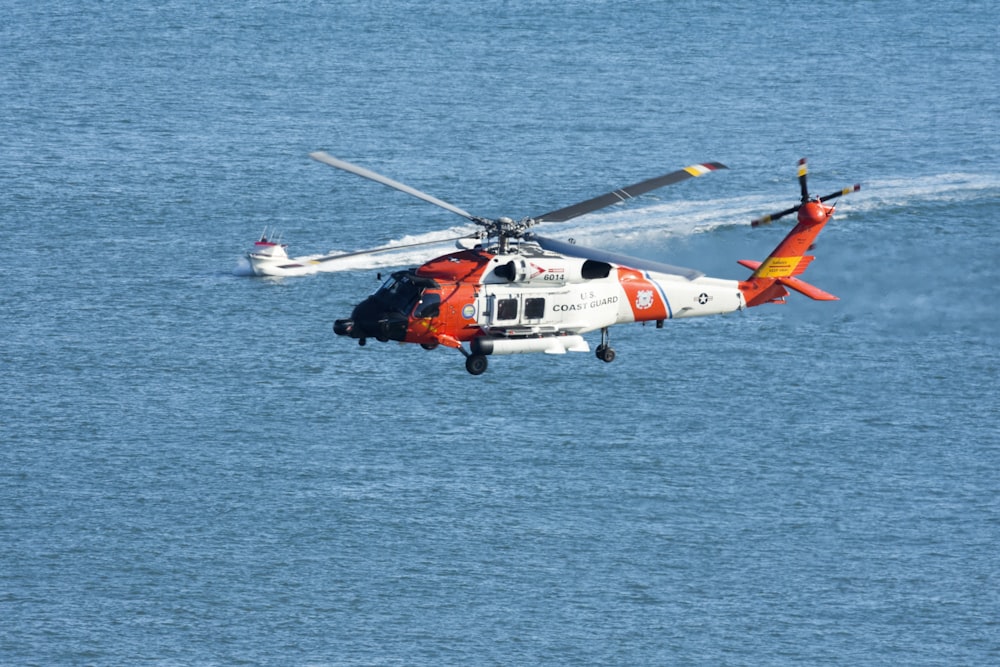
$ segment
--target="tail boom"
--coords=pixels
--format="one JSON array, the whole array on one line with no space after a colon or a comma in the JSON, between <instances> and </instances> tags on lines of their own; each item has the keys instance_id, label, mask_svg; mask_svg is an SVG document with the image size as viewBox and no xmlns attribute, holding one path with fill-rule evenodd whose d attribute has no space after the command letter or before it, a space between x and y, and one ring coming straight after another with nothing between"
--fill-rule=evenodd
<instances>
[{"instance_id":1,"label":"tail boom","mask_svg":"<svg viewBox=\"0 0 1000 667\"><path fill-rule=\"evenodd\" d=\"M747 280L740 282L740 289L749 307L768 303L783 303L789 288L813 299L826 301L837 300L835 296L797 278L813 262L814 256L807 254L816 238L832 215L833 207L814 200L802 204L799 210L799 222L763 262L740 260L740 264L752 270L753 274Z\"/></svg>"}]
</instances>

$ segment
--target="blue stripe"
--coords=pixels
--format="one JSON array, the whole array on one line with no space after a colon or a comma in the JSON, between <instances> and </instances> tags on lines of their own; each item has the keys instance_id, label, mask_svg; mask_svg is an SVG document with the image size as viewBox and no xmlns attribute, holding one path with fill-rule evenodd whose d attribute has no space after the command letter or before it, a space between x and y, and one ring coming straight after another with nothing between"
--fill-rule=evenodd
<instances>
[{"instance_id":1,"label":"blue stripe","mask_svg":"<svg viewBox=\"0 0 1000 667\"><path fill-rule=\"evenodd\" d=\"M666 307L668 320L673 318L671 305L663 289L656 280L651 277L649 272L645 272L643 276L654 285L658 293L662 299Z\"/></svg>"}]
</instances>

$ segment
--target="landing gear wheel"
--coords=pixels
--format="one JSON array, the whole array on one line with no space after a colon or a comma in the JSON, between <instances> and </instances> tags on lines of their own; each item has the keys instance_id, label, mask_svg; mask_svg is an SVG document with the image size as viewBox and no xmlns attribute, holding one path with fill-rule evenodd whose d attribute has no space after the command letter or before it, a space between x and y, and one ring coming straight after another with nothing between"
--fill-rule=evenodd
<instances>
[{"instance_id":1,"label":"landing gear wheel","mask_svg":"<svg viewBox=\"0 0 1000 667\"><path fill-rule=\"evenodd\" d=\"M473 375L480 375L486 371L488 366L488 361L486 356L479 354L472 354L467 357L465 365L468 372Z\"/></svg>"},{"instance_id":2,"label":"landing gear wheel","mask_svg":"<svg viewBox=\"0 0 1000 667\"><path fill-rule=\"evenodd\" d=\"M433 350L437 348L439 344L437 343L421 343L420 346L424 349L430 351L428 350Z\"/></svg>"}]
</instances>

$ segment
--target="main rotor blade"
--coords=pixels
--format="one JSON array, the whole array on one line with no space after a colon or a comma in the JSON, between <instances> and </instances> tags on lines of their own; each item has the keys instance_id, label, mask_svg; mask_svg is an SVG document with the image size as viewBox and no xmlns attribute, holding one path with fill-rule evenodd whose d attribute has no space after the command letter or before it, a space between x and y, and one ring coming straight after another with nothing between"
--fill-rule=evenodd
<instances>
[{"instance_id":1,"label":"main rotor blade","mask_svg":"<svg viewBox=\"0 0 1000 667\"><path fill-rule=\"evenodd\" d=\"M370 170L334 157L322 151L316 151L308 155L314 160L368 179L395 189L459 215L477 223L483 220L456 206Z\"/></svg>"},{"instance_id":2,"label":"main rotor blade","mask_svg":"<svg viewBox=\"0 0 1000 667\"><path fill-rule=\"evenodd\" d=\"M347 252L346 253L332 254L324 256L311 260L314 263L320 263L335 260L367 255L371 255L416 247L453 242L463 239L477 237L467 236L458 237L406 244L391 246L384 246L372 249Z\"/></svg>"},{"instance_id":3,"label":"main rotor blade","mask_svg":"<svg viewBox=\"0 0 1000 667\"><path fill-rule=\"evenodd\" d=\"M688 280L694 280L705 275L701 272L690 268L680 267L606 251L584 247L535 234L530 234L530 240L537 242L543 249L573 257L615 264L626 267L640 270L651 271L684 277Z\"/></svg>"},{"instance_id":4,"label":"main rotor blade","mask_svg":"<svg viewBox=\"0 0 1000 667\"><path fill-rule=\"evenodd\" d=\"M711 162L692 165L670 173L640 182L576 204L553 211L534 218L535 222L563 222L625 200L639 196L655 189L676 183L693 177L697 177L719 169L727 169L726 165L716 162Z\"/></svg>"}]
</instances>

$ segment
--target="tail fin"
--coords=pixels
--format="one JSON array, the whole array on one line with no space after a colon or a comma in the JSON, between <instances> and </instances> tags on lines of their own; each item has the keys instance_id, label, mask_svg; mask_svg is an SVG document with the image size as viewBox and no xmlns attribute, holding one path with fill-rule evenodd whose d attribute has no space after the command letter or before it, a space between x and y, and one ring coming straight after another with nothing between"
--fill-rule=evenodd
<instances>
[{"instance_id":1,"label":"tail fin","mask_svg":"<svg viewBox=\"0 0 1000 667\"><path fill-rule=\"evenodd\" d=\"M741 259L740 264L755 271L748 279L740 283L740 289L749 307L771 302L783 303L789 287L815 300L838 300L834 296L797 278L813 262L814 256L807 254L817 236L832 216L834 206L827 206L814 200L802 204L798 210L798 223L762 263Z\"/></svg>"}]
</instances>

